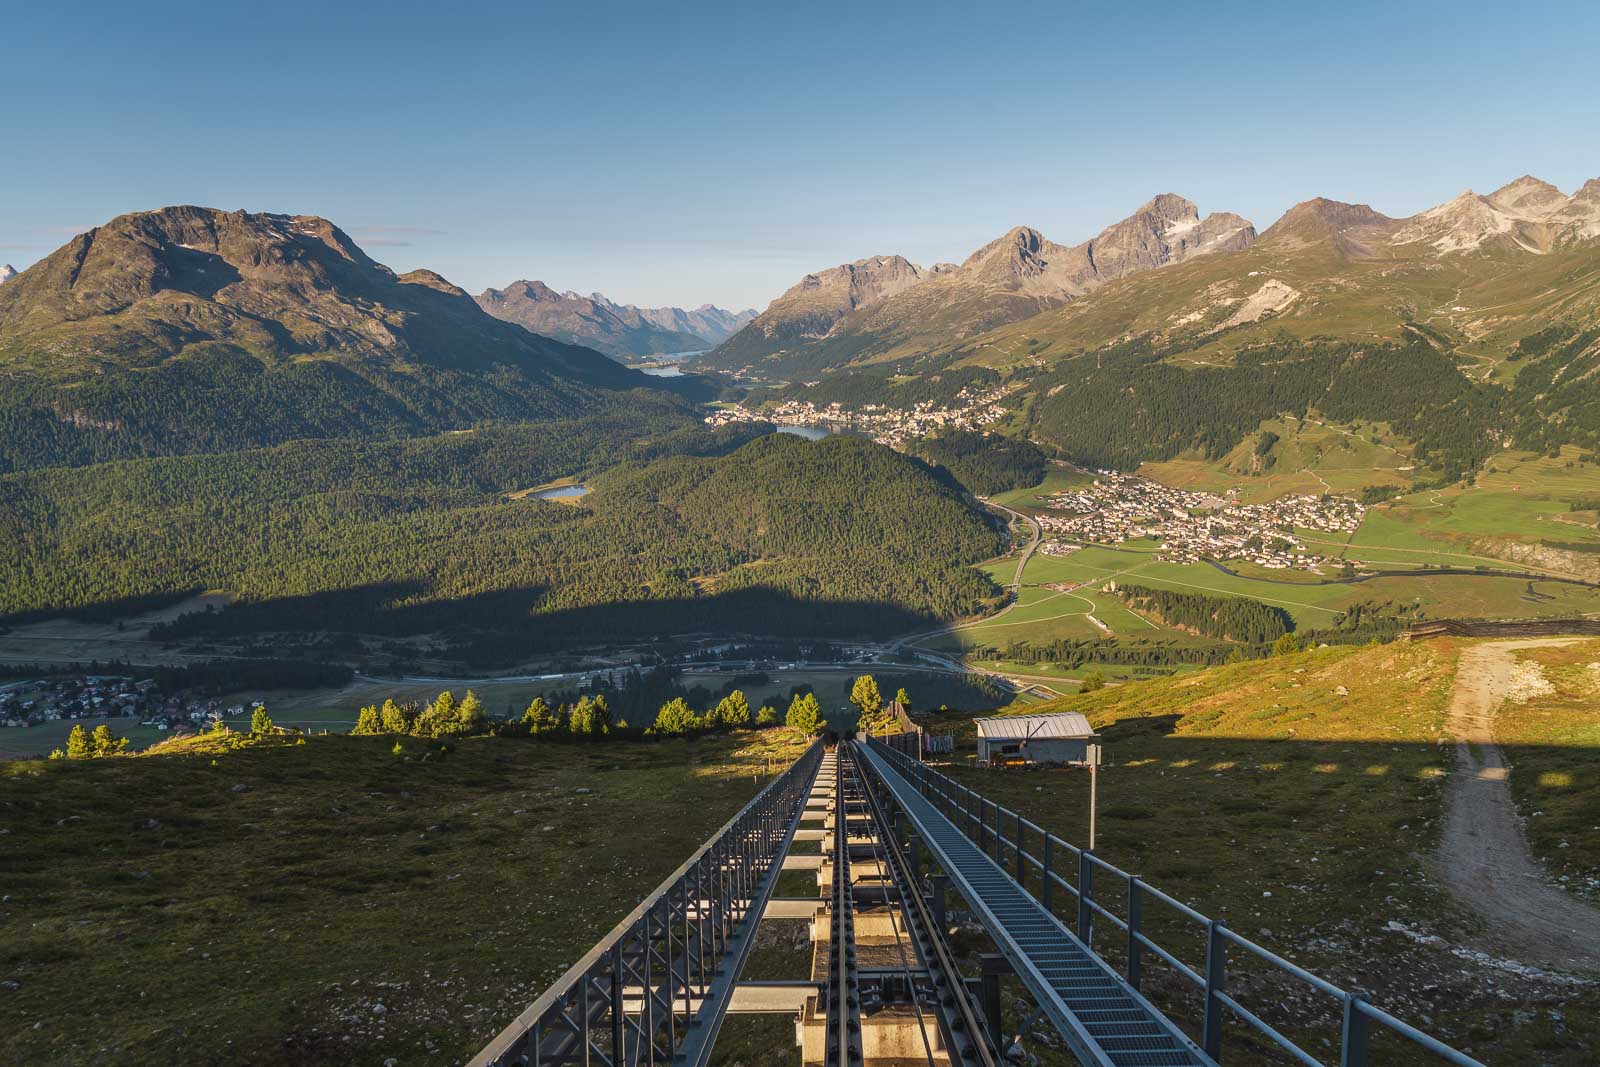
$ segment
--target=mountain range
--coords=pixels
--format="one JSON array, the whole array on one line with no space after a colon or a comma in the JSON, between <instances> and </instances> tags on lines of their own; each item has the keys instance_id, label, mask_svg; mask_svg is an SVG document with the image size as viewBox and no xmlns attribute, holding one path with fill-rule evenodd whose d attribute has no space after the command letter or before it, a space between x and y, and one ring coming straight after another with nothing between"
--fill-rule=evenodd
<instances>
[{"instance_id":1,"label":"mountain range","mask_svg":"<svg viewBox=\"0 0 1600 1067\"><path fill-rule=\"evenodd\" d=\"M480 307L491 315L547 337L590 347L620 360L656 355L704 351L723 341L756 316L754 309L735 312L705 304L691 310L674 307L645 308L617 304L598 292L585 297L575 292L557 292L541 281L519 280L502 289L487 289L475 298Z\"/></svg>"},{"instance_id":2,"label":"mountain range","mask_svg":"<svg viewBox=\"0 0 1600 1067\"><path fill-rule=\"evenodd\" d=\"M572 416L612 405L621 392L658 384L592 350L549 339L488 315L467 294L430 270L398 275L366 255L342 230L322 218L180 206L125 215L80 234L0 288L0 466L0 470L153 454L230 450L306 437L381 436L464 428L483 420Z\"/></svg>"},{"instance_id":3,"label":"mountain range","mask_svg":"<svg viewBox=\"0 0 1600 1067\"><path fill-rule=\"evenodd\" d=\"M1423 341L1467 364L1476 377L1493 376L1524 338L1556 325L1582 331L1600 324L1600 180L1591 180L1571 196L1536 178L1524 176L1485 196L1468 191L1443 204L1406 218L1391 218L1367 206L1317 198L1293 206L1249 248L1119 280L1088 298L941 348L948 355L991 366L1036 364L1134 337L1200 362L1227 357L1244 347L1281 336L1362 341Z\"/></svg>"},{"instance_id":4,"label":"mountain range","mask_svg":"<svg viewBox=\"0 0 1600 1067\"><path fill-rule=\"evenodd\" d=\"M947 344L1077 299L1116 279L1202 256L1249 247L1257 235L1253 224L1236 214L1220 213L1201 217L1194 203L1173 194L1162 194L1088 241L1072 246L1059 245L1031 227L1017 227L973 252L964 262L923 268L899 256L879 256L808 275L731 338L697 362L703 366L759 377L788 377L850 362L895 358L935 344Z\"/></svg>"},{"instance_id":5,"label":"mountain range","mask_svg":"<svg viewBox=\"0 0 1600 1067\"><path fill-rule=\"evenodd\" d=\"M1600 322L1600 271L1594 270L1594 239L1600 236L1600 178L1570 195L1527 175L1485 196L1470 192L1409 218L1392 218L1363 205L1318 198L1295 205L1258 239L1252 224L1233 214L1200 217L1191 202L1164 194L1090 241L1069 248L1053 244L1032 229L1018 228L974 253L962 264L925 270L898 257L878 257L807 276L737 334L700 360L701 365L758 380L787 380L842 366L888 364L918 356L995 366L1034 365L1138 335L1158 345L1222 354L1277 333L1398 340L1423 335L1489 367L1523 336L1556 322Z\"/></svg>"}]
</instances>

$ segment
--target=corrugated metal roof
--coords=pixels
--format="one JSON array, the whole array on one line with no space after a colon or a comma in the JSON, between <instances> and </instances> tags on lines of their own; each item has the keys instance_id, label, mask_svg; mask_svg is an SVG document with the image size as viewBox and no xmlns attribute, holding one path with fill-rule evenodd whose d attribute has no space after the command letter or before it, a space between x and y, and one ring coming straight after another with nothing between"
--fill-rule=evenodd
<instances>
[{"instance_id":1,"label":"corrugated metal roof","mask_svg":"<svg viewBox=\"0 0 1600 1067\"><path fill-rule=\"evenodd\" d=\"M987 718L980 718L975 720L980 738L1082 738L1094 736L1095 732L1084 715L1079 713L1059 713L1036 715L1022 715Z\"/></svg>"}]
</instances>

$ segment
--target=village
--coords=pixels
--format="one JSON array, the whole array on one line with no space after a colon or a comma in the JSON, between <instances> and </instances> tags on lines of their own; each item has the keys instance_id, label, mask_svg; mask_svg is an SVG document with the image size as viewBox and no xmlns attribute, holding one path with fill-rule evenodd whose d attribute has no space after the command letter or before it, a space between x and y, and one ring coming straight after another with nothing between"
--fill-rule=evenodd
<instances>
[{"instance_id":1,"label":"village","mask_svg":"<svg viewBox=\"0 0 1600 1067\"><path fill-rule=\"evenodd\" d=\"M952 406L943 406L932 400L921 401L909 409L894 408L878 403L865 404L858 409L848 409L836 401L822 408L808 401L788 399L751 410L738 403L714 411L703 420L709 425L715 426L738 422L762 421L784 426L845 430L870 437L879 444L899 448L908 440L930 436L949 429L975 430L999 421L1007 414L1001 402L1009 390L1005 388L977 392L968 387L955 395Z\"/></svg>"},{"instance_id":2,"label":"village","mask_svg":"<svg viewBox=\"0 0 1600 1067\"><path fill-rule=\"evenodd\" d=\"M248 711L242 704L225 708L219 699L197 700L163 693L155 680L105 675L84 675L80 677L31 679L0 683L0 727L23 728L61 720L124 718L164 731L180 733L196 730L219 718L243 716Z\"/></svg>"},{"instance_id":3,"label":"village","mask_svg":"<svg viewBox=\"0 0 1600 1067\"><path fill-rule=\"evenodd\" d=\"M1244 560L1269 570L1299 569L1318 573L1340 564L1309 551L1296 531L1353 532L1362 523L1365 508L1349 497L1295 495L1262 504L1239 504L1231 491L1227 497L1175 488L1147 479L1101 469L1089 487L1052 494L1038 520L1046 535L1053 539L1041 548L1046 554L1068 554L1077 547L1072 541L1111 544L1148 537L1161 543L1156 558L1189 564L1203 560Z\"/></svg>"}]
</instances>

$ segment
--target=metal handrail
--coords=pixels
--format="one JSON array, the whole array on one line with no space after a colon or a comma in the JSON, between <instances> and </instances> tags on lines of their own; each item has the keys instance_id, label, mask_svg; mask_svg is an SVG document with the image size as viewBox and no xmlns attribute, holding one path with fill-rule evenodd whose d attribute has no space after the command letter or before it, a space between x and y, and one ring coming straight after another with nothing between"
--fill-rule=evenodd
<instances>
[{"instance_id":1,"label":"metal handrail","mask_svg":"<svg viewBox=\"0 0 1600 1067\"><path fill-rule=\"evenodd\" d=\"M941 773L892 748L869 740L894 766L966 836L1004 867L1003 857L1011 856L1015 881L1048 910L1052 908L1053 889L1058 886L1072 894L1077 905L1078 938L1093 951L1093 917L1099 915L1127 934L1126 980L1135 989L1140 988L1143 950L1149 950L1204 993L1203 1048L1212 1059L1220 1058L1224 1008L1307 1067L1322 1067L1322 1063L1226 992L1227 946L1234 945L1274 968L1339 1001L1343 1011L1340 1045L1340 1067L1367 1067L1371 1022L1458 1067L1484 1067L1481 1063L1367 1002L1359 993L1339 987L1251 941L1204 914L1085 849L1070 844ZM1203 971L1187 964L1143 932L1142 905L1151 898L1204 930L1207 948ZM1093 874L1096 868L1127 886L1128 916L1122 919L1095 898ZM1027 851L1019 840L1005 841L1003 828L1008 818L1014 827L1033 830L1043 842L1042 856ZM1058 849L1077 859L1079 882L1074 886L1053 869L1053 853ZM1024 875L1030 870L1039 872L1043 898L1030 889ZM985 810L995 813L991 824L982 817ZM976 810L977 834L972 830Z\"/></svg>"},{"instance_id":2,"label":"metal handrail","mask_svg":"<svg viewBox=\"0 0 1600 1067\"><path fill-rule=\"evenodd\" d=\"M823 741L817 740L790 767L774 779L472 1059L468 1067L505 1067L514 1063L548 1067L574 1059L598 1067L620 1067L675 1058L686 1051L707 1052L738 967L723 966L731 956L741 963L777 877L777 869L798 822L810 784L822 757ZM637 999L639 1011L626 1010L623 1003ZM665 1028L666 1048L657 1042Z\"/></svg>"}]
</instances>

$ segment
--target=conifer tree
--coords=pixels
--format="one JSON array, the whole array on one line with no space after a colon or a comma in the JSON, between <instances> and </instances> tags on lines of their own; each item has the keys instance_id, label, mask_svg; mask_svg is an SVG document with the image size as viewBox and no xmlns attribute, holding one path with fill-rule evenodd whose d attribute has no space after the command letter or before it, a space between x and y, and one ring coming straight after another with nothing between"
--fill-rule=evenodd
<instances>
[{"instance_id":1,"label":"conifer tree","mask_svg":"<svg viewBox=\"0 0 1600 1067\"><path fill-rule=\"evenodd\" d=\"M586 696L581 698L572 710L568 723L570 732L575 736L592 738L605 735L609 729L609 711L604 695L592 697Z\"/></svg>"},{"instance_id":2,"label":"conifer tree","mask_svg":"<svg viewBox=\"0 0 1600 1067\"><path fill-rule=\"evenodd\" d=\"M275 732L275 725L268 714L264 706L257 706L252 713L250 734L255 737L262 737Z\"/></svg>"},{"instance_id":3,"label":"conifer tree","mask_svg":"<svg viewBox=\"0 0 1600 1067\"><path fill-rule=\"evenodd\" d=\"M96 758L118 755L125 749L129 739L116 737L108 725L102 724L96 727L92 735L93 754Z\"/></svg>"},{"instance_id":4,"label":"conifer tree","mask_svg":"<svg viewBox=\"0 0 1600 1067\"><path fill-rule=\"evenodd\" d=\"M809 693L797 694L792 701L785 718L786 725L805 735L817 734L821 724L820 707L813 693Z\"/></svg>"},{"instance_id":5,"label":"conifer tree","mask_svg":"<svg viewBox=\"0 0 1600 1067\"><path fill-rule=\"evenodd\" d=\"M66 759L82 759L91 757L91 749L88 735L81 724L75 724L70 731L66 745Z\"/></svg>"},{"instance_id":6,"label":"conifer tree","mask_svg":"<svg viewBox=\"0 0 1600 1067\"><path fill-rule=\"evenodd\" d=\"M523 714L522 722L532 737L553 733L561 729L562 723L542 696L535 696Z\"/></svg>"},{"instance_id":7,"label":"conifer tree","mask_svg":"<svg viewBox=\"0 0 1600 1067\"><path fill-rule=\"evenodd\" d=\"M479 699L470 688L456 710L455 716L461 732L474 733L481 731L487 722L487 716Z\"/></svg>"},{"instance_id":8,"label":"conifer tree","mask_svg":"<svg viewBox=\"0 0 1600 1067\"><path fill-rule=\"evenodd\" d=\"M865 733L880 725L879 721L883 705L882 697L874 677L870 675L862 675L857 678L852 687L850 700L858 709L860 713L859 729Z\"/></svg>"},{"instance_id":9,"label":"conifer tree","mask_svg":"<svg viewBox=\"0 0 1600 1067\"><path fill-rule=\"evenodd\" d=\"M379 714L383 732L390 733L409 733L411 725L410 717L404 709L391 698L385 701Z\"/></svg>"},{"instance_id":10,"label":"conifer tree","mask_svg":"<svg viewBox=\"0 0 1600 1067\"><path fill-rule=\"evenodd\" d=\"M769 727L777 724L778 720L778 716L776 710L770 705L763 705L757 714L755 720L756 727Z\"/></svg>"},{"instance_id":11,"label":"conifer tree","mask_svg":"<svg viewBox=\"0 0 1600 1067\"><path fill-rule=\"evenodd\" d=\"M698 728L699 718L684 698L676 697L664 704L659 710L652 729L655 733L672 736L686 734Z\"/></svg>"},{"instance_id":12,"label":"conifer tree","mask_svg":"<svg viewBox=\"0 0 1600 1067\"><path fill-rule=\"evenodd\" d=\"M378 708L374 705L370 705L361 708L358 713L358 719L351 733L355 735L371 735L383 732L383 727Z\"/></svg>"},{"instance_id":13,"label":"conifer tree","mask_svg":"<svg viewBox=\"0 0 1600 1067\"><path fill-rule=\"evenodd\" d=\"M714 725L726 729L738 729L750 725L750 710L747 698L741 690L733 690L717 704L713 715Z\"/></svg>"}]
</instances>

